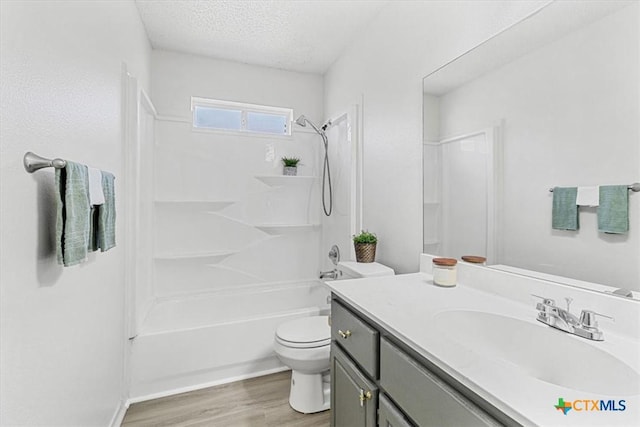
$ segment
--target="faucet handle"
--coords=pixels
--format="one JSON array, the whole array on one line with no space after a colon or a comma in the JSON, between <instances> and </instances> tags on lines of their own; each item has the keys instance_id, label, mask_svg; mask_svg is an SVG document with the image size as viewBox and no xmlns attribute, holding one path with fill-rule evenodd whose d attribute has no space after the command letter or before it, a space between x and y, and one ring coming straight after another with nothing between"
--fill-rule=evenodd
<instances>
[{"instance_id":1,"label":"faucet handle","mask_svg":"<svg viewBox=\"0 0 640 427\"><path fill-rule=\"evenodd\" d=\"M555 300L541 296L536 295L534 294L530 294L531 296L542 299L543 300L542 303L544 306L548 306L555 307ZM540 304L541 303L538 303L538 307ZM537 308L540 309L542 308Z\"/></svg>"},{"instance_id":2,"label":"faucet handle","mask_svg":"<svg viewBox=\"0 0 640 427\"><path fill-rule=\"evenodd\" d=\"M565 299L567 308L566 307L567 312L570 312L570 306L574 298L568 297L563 298Z\"/></svg>"},{"instance_id":3,"label":"faucet handle","mask_svg":"<svg viewBox=\"0 0 640 427\"><path fill-rule=\"evenodd\" d=\"M609 316L598 313L591 310L582 310L580 317L580 322L583 327L588 328L597 328L598 324L597 319L596 321L596 316L598 316L610 319L613 321L615 321L614 317Z\"/></svg>"}]
</instances>

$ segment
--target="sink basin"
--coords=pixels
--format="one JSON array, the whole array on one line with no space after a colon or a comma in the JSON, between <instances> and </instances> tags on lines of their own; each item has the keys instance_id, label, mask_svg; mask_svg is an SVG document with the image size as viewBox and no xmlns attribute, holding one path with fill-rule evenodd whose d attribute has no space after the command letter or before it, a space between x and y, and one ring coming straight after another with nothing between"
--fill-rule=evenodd
<instances>
[{"instance_id":1,"label":"sink basin","mask_svg":"<svg viewBox=\"0 0 640 427\"><path fill-rule=\"evenodd\" d=\"M640 375L633 368L614 356L598 348L598 343L592 343L583 339L543 325L485 312L461 310L439 312L435 317L435 326L449 339L483 356L494 360L498 359L523 371L528 375L545 382L572 389L607 396L627 396L640 394Z\"/></svg>"}]
</instances>

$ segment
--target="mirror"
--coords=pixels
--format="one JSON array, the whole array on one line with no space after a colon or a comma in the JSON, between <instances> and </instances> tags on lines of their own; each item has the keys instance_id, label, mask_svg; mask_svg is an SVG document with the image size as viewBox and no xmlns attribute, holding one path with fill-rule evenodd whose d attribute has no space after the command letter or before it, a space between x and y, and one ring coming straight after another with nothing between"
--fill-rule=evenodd
<instances>
[{"instance_id":1,"label":"mirror","mask_svg":"<svg viewBox=\"0 0 640 427\"><path fill-rule=\"evenodd\" d=\"M424 252L442 256L480 255L487 257L487 265L522 274L527 274L603 291L624 288L640 292L640 192L629 191L629 231L623 235L598 232L598 208L587 206L578 207L579 229L575 231L555 230L551 226L553 187L585 187L603 185L628 185L640 181L640 76L639 3L632 1L592 1L588 2L552 2L510 28L425 77L424 82Z\"/></svg>"}]
</instances>

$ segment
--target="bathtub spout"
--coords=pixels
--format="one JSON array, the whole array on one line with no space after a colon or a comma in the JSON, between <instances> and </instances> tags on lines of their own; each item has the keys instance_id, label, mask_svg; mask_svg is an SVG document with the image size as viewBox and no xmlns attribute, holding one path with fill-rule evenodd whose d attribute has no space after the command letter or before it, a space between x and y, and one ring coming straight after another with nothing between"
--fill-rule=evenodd
<instances>
[{"instance_id":1,"label":"bathtub spout","mask_svg":"<svg viewBox=\"0 0 640 427\"><path fill-rule=\"evenodd\" d=\"M334 270L325 271L321 271L319 277L321 279L331 279L335 280L339 278L342 274L342 271L341 271L337 269L332 269Z\"/></svg>"}]
</instances>

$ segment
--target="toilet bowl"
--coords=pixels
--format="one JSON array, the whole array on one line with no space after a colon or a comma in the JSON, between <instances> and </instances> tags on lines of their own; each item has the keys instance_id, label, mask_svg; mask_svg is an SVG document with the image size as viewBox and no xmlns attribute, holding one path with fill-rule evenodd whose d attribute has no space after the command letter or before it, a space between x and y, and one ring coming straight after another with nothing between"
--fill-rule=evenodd
<instances>
[{"instance_id":1,"label":"toilet bowl","mask_svg":"<svg viewBox=\"0 0 640 427\"><path fill-rule=\"evenodd\" d=\"M315 316L291 320L280 325L276 330L274 348L276 354L283 363L292 369L291 385L289 401L291 407L295 410L302 413L314 413L329 409L330 402L329 395L330 391L329 376L330 336L330 327L328 321L328 316Z\"/></svg>"},{"instance_id":2,"label":"toilet bowl","mask_svg":"<svg viewBox=\"0 0 640 427\"><path fill-rule=\"evenodd\" d=\"M330 409L330 352L331 334L328 316L315 316L290 320L278 326L275 336L274 350L279 359L292 370L291 385L289 401L291 407L295 410L302 413L313 413ZM341 279L387 276L394 275L394 271L390 268L378 263L359 263L351 261L338 262L337 269L341 271Z\"/></svg>"}]
</instances>

